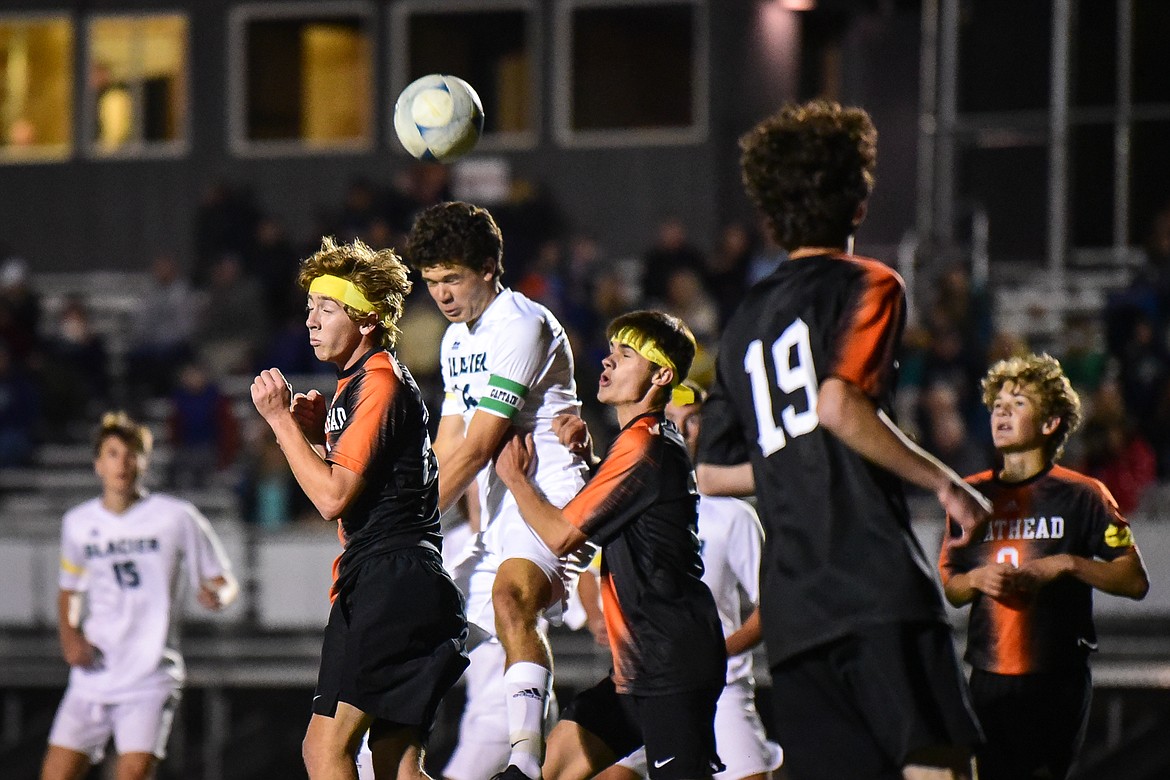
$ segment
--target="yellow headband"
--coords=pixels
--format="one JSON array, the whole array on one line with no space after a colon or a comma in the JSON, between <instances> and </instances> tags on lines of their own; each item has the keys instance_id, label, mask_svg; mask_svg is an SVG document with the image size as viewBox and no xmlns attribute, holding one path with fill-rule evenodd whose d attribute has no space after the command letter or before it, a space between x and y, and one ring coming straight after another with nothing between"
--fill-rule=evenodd
<instances>
[{"instance_id":1,"label":"yellow headband","mask_svg":"<svg viewBox=\"0 0 1170 780\"><path fill-rule=\"evenodd\" d=\"M369 313L375 311L374 307L352 282L346 279L331 275L322 275L313 279L309 287L309 292L327 296L333 298L354 309L364 313Z\"/></svg>"},{"instance_id":2,"label":"yellow headband","mask_svg":"<svg viewBox=\"0 0 1170 780\"><path fill-rule=\"evenodd\" d=\"M695 395L692 389L681 384L685 377L681 376L676 364L662 350L652 338L633 326L625 326L611 336L611 340L630 347L643 357L652 363L669 368L674 372L674 380L672 384L672 402L680 407L695 403Z\"/></svg>"}]
</instances>

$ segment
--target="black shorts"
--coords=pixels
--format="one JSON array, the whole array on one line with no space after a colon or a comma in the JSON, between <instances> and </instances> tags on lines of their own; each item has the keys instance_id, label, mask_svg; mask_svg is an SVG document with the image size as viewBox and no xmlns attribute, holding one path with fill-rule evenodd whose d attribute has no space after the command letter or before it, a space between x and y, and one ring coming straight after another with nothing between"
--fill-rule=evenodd
<instances>
[{"instance_id":1,"label":"black shorts","mask_svg":"<svg viewBox=\"0 0 1170 780\"><path fill-rule=\"evenodd\" d=\"M313 713L333 717L339 700L388 723L418 727L424 736L429 733L440 700L457 681L468 664L465 648L467 628L463 598L444 568L437 552L421 548L410 548L372 557L360 563L333 604L325 634Z\"/></svg>"},{"instance_id":2,"label":"black shorts","mask_svg":"<svg viewBox=\"0 0 1170 780\"><path fill-rule=\"evenodd\" d=\"M972 711L948 626L934 623L901 623L866 626L853 634L805 652L772 668L776 736L785 749L785 763L794 777L833 780L841 778L902 780L902 769L918 750L936 746L977 746L982 736Z\"/></svg>"},{"instance_id":3,"label":"black shorts","mask_svg":"<svg viewBox=\"0 0 1170 780\"><path fill-rule=\"evenodd\" d=\"M710 689L655 696L617 693L611 677L607 677L596 685L579 693L561 715L562 719L572 721L602 740L618 759L645 745L649 777L653 780L676 780L706 778L723 769L715 748L714 719L716 704L723 688Z\"/></svg>"},{"instance_id":4,"label":"black shorts","mask_svg":"<svg viewBox=\"0 0 1170 780\"><path fill-rule=\"evenodd\" d=\"M1090 672L1087 668L1046 674L1000 675L977 669L972 671L970 682L972 702L985 731L986 743L976 752L980 780L1002 780L1006 778L1044 777L1059 780L1066 777L1084 739L1088 721L1092 689Z\"/></svg>"}]
</instances>

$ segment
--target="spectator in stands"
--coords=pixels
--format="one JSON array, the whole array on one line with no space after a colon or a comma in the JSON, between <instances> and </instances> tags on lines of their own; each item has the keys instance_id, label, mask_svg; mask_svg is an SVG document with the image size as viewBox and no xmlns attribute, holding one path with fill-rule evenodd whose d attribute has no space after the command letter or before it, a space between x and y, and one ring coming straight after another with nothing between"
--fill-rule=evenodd
<instances>
[{"instance_id":1,"label":"spectator in stands","mask_svg":"<svg viewBox=\"0 0 1170 780\"><path fill-rule=\"evenodd\" d=\"M1153 414L1160 385L1170 377L1170 359L1164 345L1158 337L1154 321L1143 314L1138 314L1131 323L1131 329L1117 360L1119 379L1127 413L1135 419L1145 419Z\"/></svg>"},{"instance_id":2,"label":"spectator in stands","mask_svg":"<svg viewBox=\"0 0 1170 780\"><path fill-rule=\"evenodd\" d=\"M41 315L41 302L31 283L27 261L18 257L9 257L0 267L0 340L8 347L10 360L26 366L30 361L39 344L39 331Z\"/></svg>"},{"instance_id":3,"label":"spectator in stands","mask_svg":"<svg viewBox=\"0 0 1170 780\"><path fill-rule=\"evenodd\" d=\"M278 530L302 521L315 519L315 511L296 481L279 445L271 436L264 433L252 438L243 460L242 478L238 487L242 515L247 522L266 531Z\"/></svg>"},{"instance_id":4,"label":"spectator in stands","mask_svg":"<svg viewBox=\"0 0 1170 780\"><path fill-rule=\"evenodd\" d=\"M720 328L719 311L717 306L705 289L703 280L699 273L692 268L680 267L669 271L665 274L662 300L654 302L659 308L681 319L690 326L697 342L709 345L718 338Z\"/></svg>"},{"instance_id":5,"label":"spectator in stands","mask_svg":"<svg viewBox=\"0 0 1170 780\"><path fill-rule=\"evenodd\" d=\"M762 224L757 232L761 239L750 257L746 277L748 288L773 272L779 267L781 261L787 258L785 250L776 243L771 230L766 224Z\"/></svg>"},{"instance_id":6,"label":"spectator in stands","mask_svg":"<svg viewBox=\"0 0 1170 780\"><path fill-rule=\"evenodd\" d=\"M220 181L213 184L203 196L196 212L196 234L195 238L197 261L193 270L192 280L197 287L207 284L210 267L214 260L226 253L234 253L241 256L248 255L262 211L256 203L254 193L248 186L236 186L224 181Z\"/></svg>"},{"instance_id":7,"label":"spectator in stands","mask_svg":"<svg viewBox=\"0 0 1170 780\"><path fill-rule=\"evenodd\" d=\"M1093 407L1085 422L1083 437L1083 470L1106 485L1113 494L1122 513L1129 514L1138 508L1146 490L1154 484L1157 474L1157 458L1152 446L1137 429L1127 414L1123 398L1115 382L1105 382L1093 398Z\"/></svg>"},{"instance_id":8,"label":"spectator in stands","mask_svg":"<svg viewBox=\"0 0 1170 780\"><path fill-rule=\"evenodd\" d=\"M246 272L258 281L264 295L267 318L269 322L280 322L286 315L295 314L303 319L304 302L302 293L290 280L294 275L299 262L297 251L288 237L283 222L273 217L264 216L259 220L253 245L245 263Z\"/></svg>"},{"instance_id":9,"label":"spectator in stands","mask_svg":"<svg viewBox=\"0 0 1170 780\"><path fill-rule=\"evenodd\" d=\"M150 267L151 281L133 317L127 355L128 383L132 397L139 401L145 396L159 397L170 393L178 366L192 356L192 343L198 315L198 298L181 274L178 263L172 254L161 254L154 258Z\"/></svg>"},{"instance_id":10,"label":"spectator in stands","mask_svg":"<svg viewBox=\"0 0 1170 780\"><path fill-rule=\"evenodd\" d=\"M1022 778L1065 779L1086 733L1092 688L1088 657L1097 644L1092 614L1093 590L1141 600L1149 589L1149 579L1128 524L1102 483L1057 464L1063 445L1080 421L1080 400L1055 359L1043 354L995 363L982 382L983 400L991 411L994 442L1003 459L1002 467L967 478L992 500L994 509L986 531L961 540L952 520L941 550L939 566L948 600L955 606L971 605L966 656L971 666L970 687L973 706L987 739L977 751L978 776L984 780L1016 780Z\"/></svg>"},{"instance_id":11,"label":"spectator in stands","mask_svg":"<svg viewBox=\"0 0 1170 780\"><path fill-rule=\"evenodd\" d=\"M672 215L662 220L657 227L657 233L654 243L642 255L641 293L643 302L660 301L666 297L667 277L671 271L683 268L689 269L701 275L705 266L705 258L703 253L691 243L685 224L680 217Z\"/></svg>"},{"instance_id":12,"label":"spectator in stands","mask_svg":"<svg viewBox=\"0 0 1170 780\"><path fill-rule=\"evenodd\" d=\"M257 350L267 337L268 321L263 303L264 297L261 287L256 279L245 274L239 256L231 252L218 257L212 266L209 286L206 290L201 319L197 334L199 351L204 362L218 376L249 373L254 364Z\"/></svg>"},{"instance_id":13,"label":"spectator in stands","mask_svg":"<svg viewBox=\"0 0 1170 780\"><path fill-rule=\"evenodd\" d=\"M200 488L206 487L212 474L232 464L239 446L238 424L230 400L211 379L205 367L197 361L191 361L180 369L176 390L171 394L168 421L169 437L173 452L169 473L171 486L181 489Z\"/></svg>"},{"instance_id":14,"label":"spectator in stands","mask_svg":"<svg viewBox=\"0 0 1170 780\"><path fill-rule=\"evenodd\" d=\"M566 310L566 285L563 273L563 261L560 242L550 239L540 245L533 261L515 286L515 289L546 307L556 315L561 320Z\"/></svg>"},{"instance_id":15,"label":"spectator in stands","mask_svg":"<svg viewBox=\"0 0 1170 780\"><path fill-rule=\"evenodd\" d=\"M942 462L959 474L969 474L981 471L989 465L990 459L976 438L968 435L968 428L959 406L959 396L953 387L945 383L936 383L924 389L920 400L921 414L920 429L923 435L923 446L938 457Z\"/></svg>"},{"instance_id":16,"label":"spectator in stands","mask_svg":"<svg viewBox=\"0 0 1170 780\"><path fill-rule=\"evenodd\" d=\"M37 388L24 369L12 360L10 351L6 344L0 342L0 468L28 465L33 453L36 426L40 418L40 407Z\"/></svg>"},{"instance_id":17,"label":"spectator in stands","mask_svg":"<svg viewBox=\"0 0 1170 780\"><path fill-rule=\"evenodd\" d=\"M736 221L727 224L720 230L719 239L714 252L707 260L705 272L706 288L718 308L720 326L724 325L741 302L748 287L748 270L755 248L756 241L746 223Z\"/></svg>"},{"instance_id":18,"label":"spectator in stands","mask_svg":"<svg viewBox=\"0 0 1170 780\"><path fill-rule=\"evenodd\" d=\"M66 301L58 317L55 330L46 338L45 349L46 358L40 368L41 387L45 411L46 435L49 439L60 440L70 436L73 425L84 420L88 426L91 413L106 406L110 395L108 355L104 339L94 331L85 302L80 297L72 297Z\"/></svg>"}]
</instances>

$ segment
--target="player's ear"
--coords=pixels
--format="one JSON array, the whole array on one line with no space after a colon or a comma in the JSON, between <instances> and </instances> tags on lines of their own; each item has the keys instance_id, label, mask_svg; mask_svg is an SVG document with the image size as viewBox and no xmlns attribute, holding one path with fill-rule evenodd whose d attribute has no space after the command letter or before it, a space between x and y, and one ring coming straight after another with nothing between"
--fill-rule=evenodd
<instances>
[{"instance_id":1,"label":"player's ear","mask_svg":"<svg viewBox=\"0 0 1170 780\"><path fill-rule=\"evenodd\" d=\"M1046 436L1050 436L1059 428L1062 418L1058 416L1055 416L1050 418L1041 425L1041 433Z\"/></svg>"},{"instance_id":2,"label":"player's ear","mask_svg":"<svg viewBox=\"0 0 1170 780\"><path fill-rule=\"evenodd\" d=\"M867 214L868 204L868 200L863 200L858 206L853 217L852 224L854 228L858 227L864 220Z\"/></svg>"},{"instance_id":3,"label":"player's ear","mask_svg":"<svg viewBox=\"0 0 1170 780\"><path fill-rule=\"evenodd\" d=\"M675 375L674 370L668 367L660 367L656 368L651 377L651 381L655 386L662 387L670 387L673 383Z\"/></svg>"},{"instance_id":4,"label":"player's ear","mask_svg":"<svg viewBox=\"0 0 1170 780\"><path fill-rule=\"evenodd\" d=\"M496 273L496 264L494 260L484 259L480 268L480 274L485 281L498 281Z\"/></svg>"},{"instance_id":5,"label":"player's ear","mask_svg":"<svg viewBox=\"0 0 1170 780\"><path fill-rule=\"evenodd\" d=\"M368 312L358 324L359 331L363 336L370 335L375 329L379 322L379 315L375 312Z\"/></svg>"}]
</instances>

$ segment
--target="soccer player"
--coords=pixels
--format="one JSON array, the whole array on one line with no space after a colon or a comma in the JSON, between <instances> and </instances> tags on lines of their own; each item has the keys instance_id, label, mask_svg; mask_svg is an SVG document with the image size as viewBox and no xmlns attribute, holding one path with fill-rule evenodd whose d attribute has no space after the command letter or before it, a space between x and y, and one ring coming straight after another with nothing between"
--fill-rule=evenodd
<instances>
[{"instance_id":1,"label":"soccer player","mask_svg":"<svg viewBox=\"0 0 1170 780\"><path fill-rule=\"evenodd\" d=\"M717 750L726 767L714 780L765 780L781 765L783 753L779 745L769 741L755 706L752 650L761 640L758 608L758 580L763 531L755 511L748 503L735 498L700 495L698 507L698 535L704 570L702 577L714 596L724 633L728 658L726 685L718 700L714 724ZM684 383L696 396L692 403L666 405L666 416L682 434L689 452L694 455L701 426L701 403L707 393L698 385L687 379ZM639 749L608 769L600 776L601 780L634 780L648 776L645 750ZM745 621L743 617L744 596L752 610Z\"/></svg>"},{"instance_id":2,"label":"soccer player","mask_svg":"<svg viewBox=\"0 0 1170 780\"><path fill-rule=\"evenodd\" d=\"M589 562L587 549L568 561L555 553L521 520L515 501L497 476L491 460L512 425L533 433L540 454L537 481L546 498L561 507L582 488L587 470L583 460L560 443L551 426L553 418L564 413L579 415L571 349L564 329L548 309L503 286L502 237L489 211L463 202L444 202L428 208L417 217L408 238L406 253L411 265L418 270L438 308L451 323L441 344L441 369L445 395L434 449L439 463L439 507L444 512L475 482L481 514L481 531L462 565L472 567L467 592L469 621L500 641L506 656L504 707L508 724L510 777L538 778L544 751L544 726L552 675L551 649L537 627L540 614L555 620L572 585L573 574Z\"/></svg>"},{"instance_id":3,"label":"soccer player","mask_svg":"<svg viewBox=\"0 0 1170 780\"><path fill-rule=\"evenodd\" d=\"M561 554L579 549L592 538L602 546L601 594L613 662L612 674L574 698L551 733L543 773L544 780L584 780L644 744L653 780L708 778L722 768L716 750L713 719L726 674L726 651L715 600L701 578L703 569L696 532L696 502L692 465L680 433L663 415L669 398L685 377L694 357L694 338L681 320L661 312L639 311L616 318L607 329L610 346L599 381L598 400L614 408L621 429L587 486L561 510L544 498L530 475L539 458L531 434L511 436L498 457L496 471L513 493L524 519L552 550Z\"/></svg>"},{"instance_id":4,"label":"soccer player","mask_svg":"<svg viewBox=\"0 0 1170 780\"><path fill-rule=\"evenodd\" d=\"M41 776L43 780L73 780L86 776L92 764L100 763L111 735L118 755L116 773L120 780L149 778L163 757L186 672L171 632L179 614L175 601L182 566L202 606L216 611L231 603L239 591L221 544L208 522L192 504L164 494L150 493L142 486L152 446L150 430L119 411L104 414L94 440L94 469L101 483L101 495L68 511L63 518L58 601L58 627L64 658L71 668L69 682L52 727Z\"/></svg>"},{"instance_id":5,"label":"soccer player","mask_svg":"<svg viewBox=\"0 0 1170 780\"><path fill-rule=\"evenodd\" d=\"M741 138L743 182L789 259L750 290L721 337L714 385L704 408L697 477L703 494L756 495L766 535L760 578L761 626L772 671L776 729L790 774L800 778L969 777L972 748L979 738L954 649L937 579L912 530L902 480L930 490L967 534L984 522L990 504L953 472L902 435L889 418L895 382L895 356L903 326L905 299L902 279L885 264L850 253L853 233L863 219L873 180L877 134L866 112L823 100L785 107Z\"/></svg>"},{"instance_id":6,"label":"soccer player","mask_svg":"<svg viewBox=\"0 0 1170 780\"><path fill-rule=\"evenodd\" d=\"M338 387L329 408L318 391L295 395L277 368L261 371L251 386L252 402L273 431L301 488L324 519L336 520L344 549L335 563L331 613L325 632L320 670L303 752L309 778L356 778L355 754L367 729L375 778L423 778L423 745L433 725L437 705L466 667L466 622L462 596L442 565L436 464L427 427L427 411L411 373L391 353L404 300L411 287L406 267L391 250L374 251L359 241L340 245L325 237L319 251L302 262L297 282L307 295L307 328L316 357L337 367Z\"/></svg>"},{"instance_id":7,"label":"soccer player","mask_svg":"<svg viewBox=\"0 0 1170 780\"><path fill-rule=\"evenodd\" d=\"M1056 464L1064 445L1081 420L1080 401L1057 360L1047 355L1029 355L996 362L982 381L983 400L991 412L991 435L1003 467L971 476L968 480L993 500L993 513L984 533L961 543L945 535L939 565L947 597L954 606L970 605L966 658L971 665L970 687L973 703L987 740L976 754L980 780L1020 778L1066 778L1083 739L1089 716L1091 681L1088 656L1097 647L1092 615L1092 590L1137 599L1144 598L1150 583L1131 531L1106 487L1098 481Z\"/></svg>"}]
</instances>

